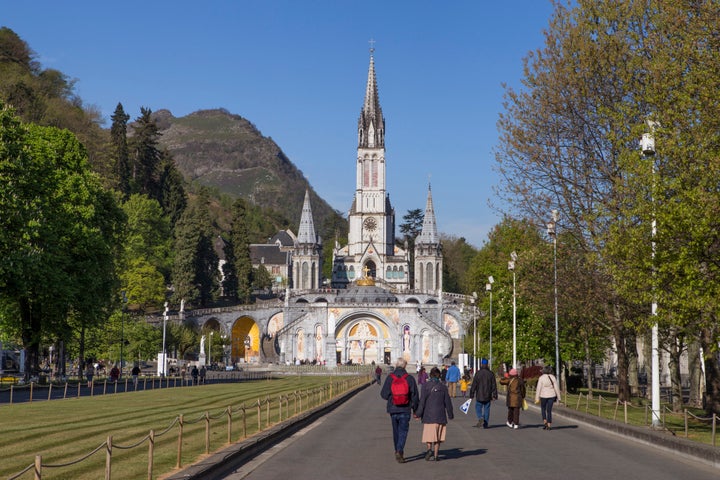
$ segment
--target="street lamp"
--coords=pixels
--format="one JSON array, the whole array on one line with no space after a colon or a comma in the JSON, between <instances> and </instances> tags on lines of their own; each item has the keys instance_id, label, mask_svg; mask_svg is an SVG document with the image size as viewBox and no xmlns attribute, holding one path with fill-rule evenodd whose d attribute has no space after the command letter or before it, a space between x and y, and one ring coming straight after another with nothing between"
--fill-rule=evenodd
<instances>
[{"instance_id":1,"label":"street lamp","mask_svg":"<svg viewBox=\"0 0 720 480\"><path fill-rule=\"evenodd\" d=\"M163 326L163 334L162 357L162 364L161 374L164 378L167 372L166 371L167 366L166 353L166 326L168 318L168 302L164 302Z\"/></svg>"},{"instance_id":2,"label":"street lamp","mask_svg":"<svg viewBox=\"0 0 720 480\"><path fill-rule=\"evenodd\" d=\"M486 285L486 291L488 291L490 295L489 321L489 357L488 361L490 370L492 370L492 361L493 357L492 352L492 336L493 332L492 323L492 285L494 281L493 275L488 277L488 282Z\"/></svg>"},{"instance_id":3,"label":"street lamp","mask_svg":"<svg viewBox=\"0 0 720 480\"><path fill-rule=\"evenodd\" d=\"M477 346L478 342L477 331L476 308L477 296L477 292L473 292L471 301L473 309L473 325L474 335L473 358L473 367L474 367L473 371L477 371L478 367L477 356Z\"/></svg>"},{"instance_id":4,"label":"street lamp","mask_svg":"<svg viewBox=\"0 0 720 480\"><path fill-rule=\"evenodd\" d=\"M516 282L515 267L515 263L517 259L517 253L514 251L510 253L511 259L508 263L508 270L512 271L513 277L513 359L512 364L513 368L517 368L517 359L516 344L517 340L516 335Z\"/></svg>"},{"instance_id":5,"label":"street lamp","mask_svg":"<svg viewBox=\"0 0 720 480\"><path fill-rule=\"evenodd\" d=\"M657 312L657 295L653 287L653 297L651 309L651 314L654 318L651 333L651 372L652 382L651 386L652 406L652 427L656 428L660 426L660 393L659 370L659 346ZM652 205L651 236L651 255L653 267L653 276L655 273L655 258L656 244L655 239L657 230L654 199L655 175L655 163L654 159L655 151L655 144L654 133L655 129L659 124L649 119L645 121L651 131L643 134L641 141L641 149L644 158L651 159L652 185L651 199Z\"/></svg>"},{"instance_id":6,"label":"street lamp","mask_svg":"<svg viewBox=\"0 0 720 480\"><path fill-rule=\"evenodd\" d=\"M209 342L208 357L208 363L211 367L212 365L212 347L213 343L212 340L214 332L215 331L211 331L210 334Z\"/></svg>"},{"instance_id":7,"label":"street lamp","mask_svg":"<svg viewBox=\"0 0 720 480\"><path fill-rule=\"evenodd\" d=\"M123 289L122 294L121 322L121 332L120 355L120 369L122 373L124 366L124 342L125 344L124 335L124 319L126 312L128 299L125 291Z\"/></svg>"},{"instance_id":8,"label":"street lamp","mask_svg":"<svg viewBox=\"0 0 720 480\"><path fill-rule=\"evenodd\" d=\"M560 381L559 346L559 335L558 312L558 299L557 276L557 231L556 233L557 222L559 218L558 210L552 210L552 220L547 225L547 233L553 240L553 253L554 275L554 306L555 328L555 355L556 377L558 381Z\"/></svg>"}]
</instances>

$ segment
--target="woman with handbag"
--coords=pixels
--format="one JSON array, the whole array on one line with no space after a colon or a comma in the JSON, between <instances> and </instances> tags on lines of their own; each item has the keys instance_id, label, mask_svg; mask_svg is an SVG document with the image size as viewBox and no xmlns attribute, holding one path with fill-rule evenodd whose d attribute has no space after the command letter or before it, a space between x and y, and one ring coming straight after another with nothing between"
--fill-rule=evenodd
<instances>
[{"instance_id":1,"label":"woman with handbag","mask_svg":"<svg viewBox=\"0 0 720 480\"><path fill-rule=\"evenodd\" d=\"M554 402L562 398L557 379L552 373L552 369L549 365L543 368L543 373L538 379L535 397L535 403L539 402L545 430L550 430L552 422L552 410Z\"/></svg>"},{"instance_id":2,"label":"woman with handbag","mask_svg":"<svg viewBox=\"0 0 720 480\"><path fill-rule=\"evenodd\" d=\"M508 409L507 422L508 427L515 429L519 429L519 423L520 413L526 393L526 389L523 380L519 377L517 369L513 368L509 372L508 376L501 379L499 384L507 386L506 397L506 404Z\"/></svg>"},{"instance_id":3,"label":"woman with handbag","mask_svg":"<svg viewBox=\"0 0 720 480\"><path fill-rule=\"evenodd\" d=\"M420 404L415 416L420 418L423 424L422 442L426 443L427 449L425 456L425 461L439 460L439 446L445 439L448 419L454 419L452 403L447 386L440 381L441 373L437 367L432 367L428 381L423 385L421 393Z\"/></svg>"}]
</instances>

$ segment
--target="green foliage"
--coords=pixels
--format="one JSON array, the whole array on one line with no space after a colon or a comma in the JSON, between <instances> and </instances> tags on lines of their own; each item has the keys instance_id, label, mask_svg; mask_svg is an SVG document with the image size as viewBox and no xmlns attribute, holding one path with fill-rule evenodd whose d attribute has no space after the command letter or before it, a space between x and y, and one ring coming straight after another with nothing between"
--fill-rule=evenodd
<instances>
[{"instance_id":1,"label":"green foliage","mask_svg":"<svg viewBox=\"0 0 720 480\"><path fill-rule=\"evenodd\" d=\"M258 268L253 269L253 273L252 286L253 290L263 290L271 288L273 280L270 274L264 265L259 265Z\"/></svg>"}]
</instances>

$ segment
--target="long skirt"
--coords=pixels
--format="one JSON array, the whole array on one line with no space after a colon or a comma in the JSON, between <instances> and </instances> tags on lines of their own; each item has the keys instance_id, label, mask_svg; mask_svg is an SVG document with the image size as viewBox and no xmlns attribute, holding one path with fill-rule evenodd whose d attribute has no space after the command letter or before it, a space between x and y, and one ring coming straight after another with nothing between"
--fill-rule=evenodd
<instances>
[{"instance_id":1,"label":"long skirt","mask_svg":"<svg viewBox=\"0 0 720 480\"><path fill-rule=\"evenodd\" d=\"M422 436L422 442L425 443L431 442L429 443L441 442L445 441L446 431L446 424L441 424L434 423L430 424L424 424Z\"/></svg>"}]
</instances>

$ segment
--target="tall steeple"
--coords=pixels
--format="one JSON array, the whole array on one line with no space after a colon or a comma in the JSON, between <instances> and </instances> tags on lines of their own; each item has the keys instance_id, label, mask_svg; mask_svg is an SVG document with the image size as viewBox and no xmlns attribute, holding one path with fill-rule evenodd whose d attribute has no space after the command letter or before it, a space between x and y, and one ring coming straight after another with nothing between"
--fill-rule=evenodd
<instances>
[{"instance_id":1,"label":"tall steeple","mask_svg":"<svg viewBox=\"0 0 720 480\"><path fill-rule=\"evenodd\" d=\"M313 244L317 241L310 202L309 190L306 189L298 233L297 240L299 244Z\"/></svg>"},{"instance_id":2,"label":"tall steeple","mask_svg":"<svg viewBox=\"0 0 720 480\"><path fill-rule=\"evenodd\" d=\"M384 148L385 130L385 122L380 105L374 65L374 48L370 48L370 61L364 102L358 123L358 148Z\"/></svg>"},{"instance_id":3,"label":"tall steeple","mask_svg":"<svg viewBox=\"0 0 720 480\"><path fill-rule=\"evenodd\" d=\"M436 221L432 198L431 187L429 183L428 188L428 192L424 218L421 233L415 243L431 244L435 244L439 243Z\"/></svg>"}]
</instances>

